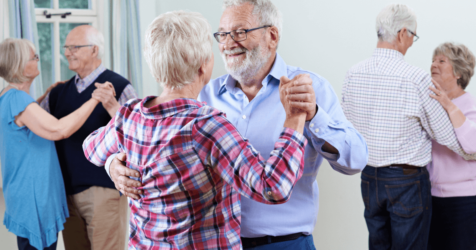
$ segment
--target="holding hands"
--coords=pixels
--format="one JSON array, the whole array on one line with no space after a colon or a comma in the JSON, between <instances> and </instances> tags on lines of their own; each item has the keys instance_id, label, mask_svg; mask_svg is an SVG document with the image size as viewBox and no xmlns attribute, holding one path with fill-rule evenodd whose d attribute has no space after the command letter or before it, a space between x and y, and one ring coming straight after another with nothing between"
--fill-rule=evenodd
<instances>
[{"instance_id":1,"label":"holding hands","mask_svg":"<svg viewBox=\"0 0 476 250\"><path fill-rule=\"evenodd\" d=\"M308 74L301 74L296 76L291 80L284 76L281 79L281 83L280 88L283 87L284 94L290 108L292 108L293 112L299 112L296 110L299 110L306 113L306 121L310 121L314 117L317 112L316 98L314 90L312 86L312 80ZM283 96L281 100L283 103Z\"/></svg>"},{"instance_id":2,"label":"holding hands","mask_svg":"<svg viewBox=\"0 0 476 250\"><path fill-rule=\"evenodd\" d=\"M97 89L93 91L92 98L93 98L101 102L104 108L107 110L112 118L120 107L120 105L116 99L116 97L115 99L116 93L114 87L110 82L106 81L105 83L95 83L95 85Z\"/></svg>"},{"instance_id":3,"label":"holding hands","mask_svg":"<svg viewBox=\"0 0 476 250\"><path fill-rule=\"evenodd\" d=\"M291 80L284 76L280 78L280 83L279 90L281 102L285 110L286 115L286 119L284 125L284 127L290 128L295 130L302 134L304 129L305 120L307 116L306 111L299 108L297 108L293 105L295 101L289 98L293 88L299 87L301 86L297 86L301 82L305 82L300 79L305 77L305 75L297 76Z\"/></svg>"}]
</instances>

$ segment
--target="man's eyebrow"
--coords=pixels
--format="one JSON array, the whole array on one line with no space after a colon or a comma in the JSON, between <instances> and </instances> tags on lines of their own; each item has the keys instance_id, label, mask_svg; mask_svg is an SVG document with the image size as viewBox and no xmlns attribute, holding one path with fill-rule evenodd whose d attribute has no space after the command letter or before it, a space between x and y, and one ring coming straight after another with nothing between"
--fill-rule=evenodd
<instances>
[{"instance_id":1,"label":"man's eyebrow","mask_svg":"<svg viewBox=\"0 0 476 250\"><path fill-rule=\"evenodd\" d=\"M231 27L233 28L229 31L240 29L238 28L243 28L244 25L242 24L237 24ZM219 27L218 32L223 32L224 30L224 28L223 27Z\"/></svg>"}]
</instances>

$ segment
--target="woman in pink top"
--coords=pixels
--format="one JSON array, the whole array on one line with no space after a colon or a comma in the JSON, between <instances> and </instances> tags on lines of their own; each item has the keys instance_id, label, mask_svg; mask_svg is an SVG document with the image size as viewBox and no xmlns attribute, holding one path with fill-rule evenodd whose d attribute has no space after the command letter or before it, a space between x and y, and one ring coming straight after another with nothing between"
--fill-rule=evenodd
<instances>
[{"instance_id":1,"label":"woman in pink top","mask_svg":"<svg viewBox=\"0 0 476 250\"><path fill-rule=\"evenodd\" d=\"M433 141L432 146L432 162L427 166L430 174L433 210L430 232L429 249L476 249L476 161L467 161L447 148ZM475 66L475 57L465 45L451 43L444 43L435 49L431 68L432 78L436 88L430 87L435 94L430 96L438 100L448 114L452 123L457 137L462 147L466 153L476 153L476 99L469 93L464 91L473 75Z\"/></svg>"}]
</instances>

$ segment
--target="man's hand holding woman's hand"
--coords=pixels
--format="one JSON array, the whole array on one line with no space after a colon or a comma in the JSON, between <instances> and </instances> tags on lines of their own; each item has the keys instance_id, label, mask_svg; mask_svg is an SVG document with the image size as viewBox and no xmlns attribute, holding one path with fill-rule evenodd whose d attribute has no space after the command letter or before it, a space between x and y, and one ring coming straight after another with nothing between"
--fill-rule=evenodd
<instances>
[{"instance_id":1,"label":"man's hand holding woman's hand","mask_svg":"<svg viewBox=\"0 0 476 250\"><path fill-rule=\"evenodd\" d=\"M312 80L308 74L301 74L296 76L290 80L286 77L281 77L281 82L290 83L290 85L287 85L286 92L286 96L292 109L299 109L307 113L306 121L310 121L314 117L317 112L316 98L314 90L312 86Z\"/></svg>"},{"instance_id":2,"label":"man's hand holding woman's hand","mask_svg":"<svg viewBox=\"0 0 476 250\"><path fill-rule=\"evenodd\" d=\"M302 134L304 129L305 119L306 121L307 114L306 110L304 110L296 106L293 99L290 99L294 88L299 87L300 81L304 81L305 75L299 75L291 80L285 76L281 77L280 82L279 91L280 95L280 99L285 111L286 115L286 119L284 125L284 127L290 128L295 130Z\"/></svg>"},{"instance_id":3,"label":"man's hand holding woman's hand","mask_svg":"<svg viewBox=\"0 0 476 250\"><path fill-rule=\"evenodd\" d=\"M120 107L120 105L116 99L116 93L114 87L110 82L106 81L106 82L102 84L100 83L95 83L96 88L91 97L101 102L103 106L107 111L110 115L112 118Z\"/></svg>"}]
</instances>

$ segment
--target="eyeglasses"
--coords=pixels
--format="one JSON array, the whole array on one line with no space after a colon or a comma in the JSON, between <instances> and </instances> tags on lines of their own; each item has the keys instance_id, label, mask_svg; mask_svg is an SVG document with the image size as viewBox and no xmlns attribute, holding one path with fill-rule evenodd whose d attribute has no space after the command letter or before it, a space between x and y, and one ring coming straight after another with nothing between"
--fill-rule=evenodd
<instances>
[{"instance_id":1,"label":"eyeglasses","mask_svg":"<svg viewBox=\"0 0 476 250\"><path fill-rule=\"evenodd\" d=\"M271 27L271 25L265 25L265 26L249 29L239 29L228 32L217 32L213 34L213 35L219 43L225 43L227 35L230 34L231 38L236 42L240 42L246 40L247 38L247 33L251 31L263 28Z\"/></svg>"},{"instance_id":2,"label":"eyeglasses","mask_svg":"<svg viewBox=\"0 0 476 250\"><path fill-rule=\"evenodd\" d=\"M34 56L31 60L30 58L30 61L39 61L39 57L38 54L34 54Z\"/></svg>"},{"instance_id":3,"label":"eyeglasses","mask_svg":"<svg viewBox=\"0 0 476 250\"><path fill-rule=\"evenodd\" d=\"M73 53L77 52L79 48L86 47L95 46L93 45L74 45L66 46L66 45L62 47L66 50L67 49L69 49L70 52Z\"/></svg>"},{"instance_id":4,"label":"eyeglasses","mask_svg":"<svg viewBox=\"0 0 476 250\"><path fill-rule=\"evenodd\" d=\"M417 35L413 32L407 29L408 32L414 36L414 41L412 42L414 42L418 41L419 37L418 35ZM402 30L398 30L397 33L398 33Z\"/></svg>"}]
</instances>

